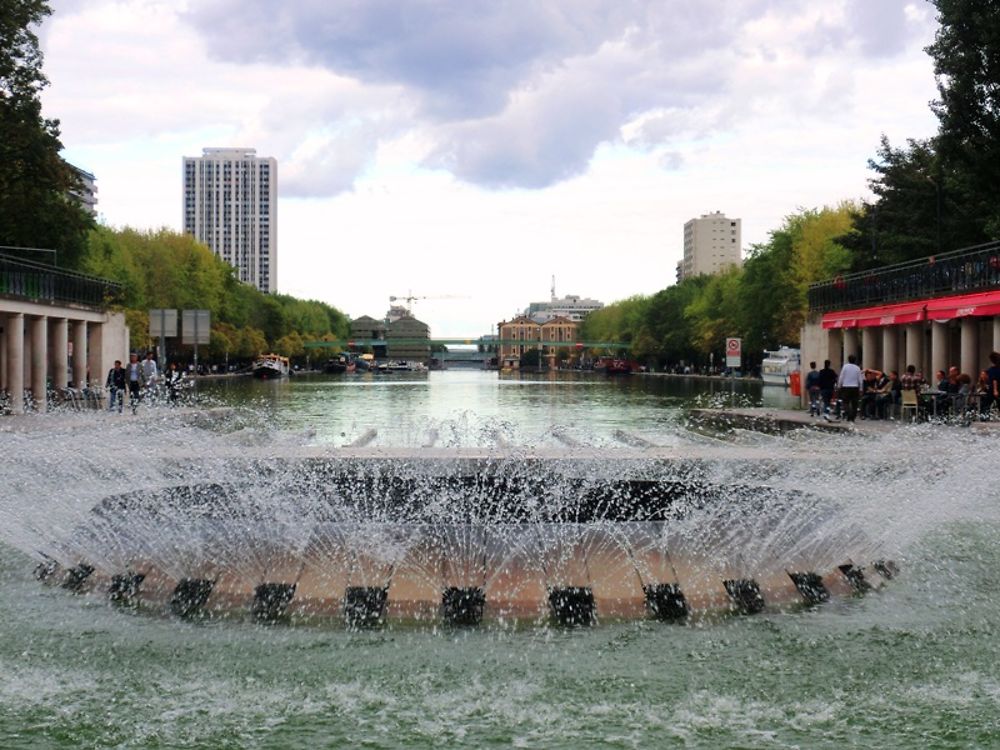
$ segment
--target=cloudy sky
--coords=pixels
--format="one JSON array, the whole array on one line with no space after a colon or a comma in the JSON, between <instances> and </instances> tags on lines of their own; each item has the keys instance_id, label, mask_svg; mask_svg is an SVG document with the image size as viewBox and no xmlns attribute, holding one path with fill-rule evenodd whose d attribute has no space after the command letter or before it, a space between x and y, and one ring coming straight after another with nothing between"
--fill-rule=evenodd
<instances>
[{"instance_id":1,"label":"cloudy sky","mask_svg":"<svg viewBox=\"0 0 1000 750\"><path fill-rule=\"evenodd\" d=\"M559 294L580 294L609 302L638 293L650 294L673 283L685 220L717 209L743 220L744 248L761 241L791 212L866 195L867 164L884 132L894 141L930 135L937 125L926 104L935 96L932 66L923 50L935 33L934 9L920 0L282 0L53 0L54 14L40 30L50 85L43 96L47 116L60 118L67 158L98 177L100 215L113 226L181 228L181 157L200 155L202 147L241 146L279 160L278 290L330 302L352 315L383 315L390 295L450 296L416 302L413 311L439 336L480 334L534 300L548 299L552 274Z\"/></svg>"}]
</instances>

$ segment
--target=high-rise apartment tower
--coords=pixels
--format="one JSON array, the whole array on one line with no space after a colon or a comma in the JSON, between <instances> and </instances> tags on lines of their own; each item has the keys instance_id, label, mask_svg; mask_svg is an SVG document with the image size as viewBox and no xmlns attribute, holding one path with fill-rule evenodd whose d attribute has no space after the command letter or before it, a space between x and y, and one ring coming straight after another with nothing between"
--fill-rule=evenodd
<instances>
[{"instance_id":1,"label":"high-rise apartment tower","mask_svg":"<svg viewBox=\"0 0 1000 750\"><path fill-rule=\"evenodd\" d=\"M684 256L677 268L677 281L698 275L718 273L726 267L741 264L741 220L728 218L720 212L715 212L687 221L684 225Z\"/></svg>"},{"instance_id":2,"label":"high-rise apartment tower","mask_svg":"<svg viewBox=\"0 0 1000 750\"><path fill-rule=\"evenodd\" d=\"M184 231L212 249L215 254L234 267L240 280L268 293L276 292L277 286L276 227L277 197L277 174L276 159L269 157L257 157L255 149L239 148L204 148L202 157L184 157L184 200L183 221Z\"/></svg>"}]
</instances>

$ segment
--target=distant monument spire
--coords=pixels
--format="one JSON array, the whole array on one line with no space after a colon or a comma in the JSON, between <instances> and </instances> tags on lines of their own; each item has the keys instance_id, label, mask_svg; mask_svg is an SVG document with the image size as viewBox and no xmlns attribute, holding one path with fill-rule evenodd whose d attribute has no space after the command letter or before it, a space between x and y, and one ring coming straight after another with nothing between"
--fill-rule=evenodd
<instances>
[{"instance_id":1,"label":"distant monument spire","mask_svg":"<svg viewBox=\"0 0 1000 750\"><path fill-rule=\"evenodd\" d=\"M555 275L553 274L551 278L552 279L551 286L551 300L555 302L556 298Z\"/></svg>"}]
</instances>

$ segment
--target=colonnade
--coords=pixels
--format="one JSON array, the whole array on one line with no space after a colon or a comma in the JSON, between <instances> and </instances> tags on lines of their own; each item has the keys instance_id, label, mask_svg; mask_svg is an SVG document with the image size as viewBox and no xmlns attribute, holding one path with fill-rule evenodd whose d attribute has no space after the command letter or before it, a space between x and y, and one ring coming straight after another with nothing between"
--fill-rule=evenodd
<instances>
[{"instance_id":1,"label":"colonnade","mask_svg":"<svg viewBox=\"0 0 1000 750\"><path fill-rule=\"evenodd\" d=\"M62 307L0 299L0 388L7 396L9 412L19 414L25 411L25 391L30 389L32 409L43 413L47 407L45 395L49 387L58 390L68 387L83 388L93 384L101 385L115 359L125 359L128 348L128 329L121 314L71 307Z\"/></svg>"},{"instance_id":2,"label":"colonnade","mask_svg":"<svg viewBox=\"0 0 1000 750\"><path fill-rule=\"evenodd\" d=\"M813 320L807 321L802 332L802 360L805 368L811 360L821 367L824 360L829 359L833 367L839 370L849 355L856 355L860 366L886 371L895 370L901 374L912 363L931 382L936 371L955 366L975 380L981 370L989 366L988 356L991 351L1000 351L1000 317L964 317L946 321L925 321L914 323L868 326L860 328L823 329L819 315Z\"/></svg>"}]
</instances>

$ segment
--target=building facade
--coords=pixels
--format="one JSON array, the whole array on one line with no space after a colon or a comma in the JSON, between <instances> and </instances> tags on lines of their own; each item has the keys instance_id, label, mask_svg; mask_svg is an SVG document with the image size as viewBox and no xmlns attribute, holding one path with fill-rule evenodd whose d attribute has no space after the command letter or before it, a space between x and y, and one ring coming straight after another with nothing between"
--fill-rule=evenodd
<instances>
[{"instance_id":1,"label":"building facade","mask_svg":"<svg viewBox=\"0 0 1000 750\"><path fill-rule=\"evenodd\" d=\"M389 322L386 330L387 356L391 359L425 362L429 359L431 354L430 337L430 330L427 324L412 317L405 316Z\"/></svg>"},{"instance_id":2,"label":"building facade","mask_svg":"<svg viewBox=\"0 0 1000 750\"><path fill-rule=\"evenodd\" d=\"M975 380L979 372L988 366L990 351L1000 351L1000 243L991 243L860 273L848 274L812 285L809 290L809 312L801 333L802 362L830 360L833 368L839 370L850 355L854 355L863 367L902 373L911 364L933 383L935 372L955 366Z\"/></svg>"},{"instance_id":3,"label":"building facade","mask_svg":"<svg viewBox=\"0 0 1000 750\"><path fill-rule=\"evenodd\" d=\"M718 273L728 267L742 265L741 232L741 219L730 219L718 211L687 221L684 225L684 256L677 268L677 281L699 275L709 275Z\"/></svg>"},{"instance_id":4,"label":"building facade","mask_svg":"<svg viewBox=\"0 0 1000 750\"><path fill-rule=\"evenodd\" d=\"M500 341L498 359L513 367L528 350L543 348L542 355L550 358L550 365L561 359L574 359L576 355L575 343L577 339L578 323L566 317L555 317L542 324L525 315L520 315L509 321L503 321L498 324L498 337ZM542 342L550 342L543 346Z\"/></svg>"},{"instance_id":5,"label":"building facade","mask_svg":"<svg viewBox=\"0 0 1000 750\"><path fill-rule=\"evenodd\" d=\"M96 177L91 173L66 162L76 177L78 182L78 188L70 191L70 194L91 217L97 217L97 194Z\"/></svg>"},{"instance_id":6,"label":"building facade","mask_svg":"<svg viewBox=\"0 0 1000 750\"><path fill-rule=\"evenodd\" d=\"M554 295L549 302L531 302L524 315L539 323L543 323L556 318L566 318L572 321L579 322L590 312L600 309L604 306L602 302L588 298L583 298L577 295L567 295L558 299Z\"/></svg>"},{"instance_id":7,"label":"building facade","mask_svg":"<svg viewBox=\"0 0 1000 750\"><path fill-rule=\"evenodd\" d=\"M277 161L271 157L257 157L255 149L237 148L205 148L201 157L185 157L183 161L184 195L183 221L184 231L211 248L216 255L235 268L238 278L263 292L272 293L277 290Z\"/></svg>"}]
</instances>

